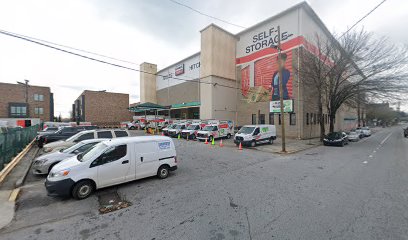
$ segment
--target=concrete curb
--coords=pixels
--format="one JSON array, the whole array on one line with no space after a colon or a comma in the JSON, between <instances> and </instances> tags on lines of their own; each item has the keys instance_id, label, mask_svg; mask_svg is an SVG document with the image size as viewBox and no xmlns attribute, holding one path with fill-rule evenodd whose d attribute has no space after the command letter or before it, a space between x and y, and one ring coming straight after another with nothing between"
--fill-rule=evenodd
<instances>
[{"instance_id":1,"label":"concrete curb","mask_svg":"<svg viewBox=\"0 0 408 240\"><path fill-rule=\"evenodd\" d=\"M7 176L13 169L21 160L25 155L31 148L32 147L35 140L32 140L14 159L8 164L6 166L0 173L0 184L2 183Z\"/></svg>"},{"instance_id":2,"label":"concrete curb","mask_svg":"<svg viewBox=\"0 0 408 240\"><path fill-rule=\"evenodd\" d=\"M23 176L18 179L15 184L15 188L18 188L22 186L26 178L29 173L30 170L33 163L33 158L30 163L26 168L24 171L24 172ZM35 157L38 153L39 149L38 147L34 155Z\"/></svg>"}]
</instances>

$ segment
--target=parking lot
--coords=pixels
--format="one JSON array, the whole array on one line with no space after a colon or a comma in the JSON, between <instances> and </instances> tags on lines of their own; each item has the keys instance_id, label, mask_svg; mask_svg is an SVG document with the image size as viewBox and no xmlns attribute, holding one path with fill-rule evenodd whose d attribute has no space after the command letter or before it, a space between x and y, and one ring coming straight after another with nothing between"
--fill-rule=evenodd
<instances>
[{"instance_id":1,"label":"parking lot","mask_svg":"<svg viewBox=\"0 0 408 240\"><path fill-rule=\"evenodd\" d=\"M154 177L99 190L89 198L81 201L48 197L43 184L44 178L29 174L17 204L17 210L12 224L0 232L1 239L261 239L325 239L335 236L351 239L378 233L372 229L381 223L377 217L389 211L394 211L392 204L399 204L400 198L388 199L384 204L376 200L367 203L367 199L384 197L372 186L389 175L378 170L385 167L380 150L376 155L369 157L373 149L382 147L381 142L389 135L395 134L385 145L391 150L393 145L403 144L400 135L387 129L359 142L343 147L328 147L320 146L291 155L284 155L265 152L254 149L239 150L235 147L223 147L207 145L201 142L174 139L177 151L179 168L163 181ZM125 201L129 201L132 206L106 214L99 214L100 200L117 194ZM402 213L395 213L391 221L393 225L392 231L382 231L377 234L385 238L391 234L404 234ZM367 208L383 209L371 215L366 213ZM350 230L351 220L355 226L360 226L359 231Z\"/></svg>"}]
</instances>

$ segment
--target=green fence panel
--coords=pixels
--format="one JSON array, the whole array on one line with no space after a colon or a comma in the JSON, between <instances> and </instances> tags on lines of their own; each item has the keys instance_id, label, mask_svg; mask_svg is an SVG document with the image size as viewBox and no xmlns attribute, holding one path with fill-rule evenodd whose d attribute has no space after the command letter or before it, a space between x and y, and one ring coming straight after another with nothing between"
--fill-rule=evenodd
<instances>
[{"instance_id":1,"label":"green fence panel","mask_svg":"<svg viewBox=\"0 0 408 240\"><path fill-rule=\"evenodd\" d=\"M32 126L24 128L16 128L8 129L8 131L4 133L0 133L0 172L4 167L4 165L10 162L13 158L15 156L25 148L35 137L38 129L38 125L34 125L36 126Z\"/></svg>"}]
</instances>

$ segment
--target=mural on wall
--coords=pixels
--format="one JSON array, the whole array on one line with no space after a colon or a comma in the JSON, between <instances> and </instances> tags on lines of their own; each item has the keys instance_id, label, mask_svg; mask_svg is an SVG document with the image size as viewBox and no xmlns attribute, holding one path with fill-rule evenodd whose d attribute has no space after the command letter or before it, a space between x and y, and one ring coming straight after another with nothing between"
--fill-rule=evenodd
<instances>
[{"instance_id":1,"label":"mural on wall","mask_svg":"<svg viewBox=\"0 0 408 240\"><path fill-rule=\"evenodd\" d=\"M278 59L277 54L272 55L257 59L247 63L241 67L241 92L244 98L248 102L259 102L276 101L280 99L279 90L279 75L278 71L279 65L282 69L283 87L283 99L288 100L293 98L292 91L292 81L293 77L292 70L292 51L291 50L281 54L281 59Z\"/></svg>"}]
</instances>

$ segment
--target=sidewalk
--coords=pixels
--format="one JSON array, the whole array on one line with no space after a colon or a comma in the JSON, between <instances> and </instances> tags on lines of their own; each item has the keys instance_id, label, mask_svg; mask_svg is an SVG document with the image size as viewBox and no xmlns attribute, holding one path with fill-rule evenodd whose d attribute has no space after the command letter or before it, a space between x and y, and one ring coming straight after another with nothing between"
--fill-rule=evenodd
<instances>
[{"instance_id":1,"label":"sidewalk","mask_svg":"<svg viewBox=\"0 0 408 240\"><path fill-rule=\"evenodd\" d=\"M28 172L31 165L32 159L36 156L38 149L37 147L32 147L22 158L19 163L15 166L0 185L0 213L3 215L0 219L0 229L8 225L12 220L14 216L15 206L15 202L17 198L20 191L19 187L23 184L25 177Z\"/></svg>"},{"instance_id":2,"label":"sidewalk","mask_svg":"<svg viewBox=\"0 0 408 240\"><path fill-rule=\"evenodd\" d=\"M286 154L289 154L294 153L315 147L322 145L318 138L310 139L310 140L288 139L287 137L286 142ZM277 138L273 143L274 144L263 143L253 148L249 147L243 147L246 148L251 149L255 149L261 151L275 153L281 153L282 147L281 142L281 138ZM225 146L232 147L236 147L236 146L232 140L228 140L224 142Z\"/></svg>"}]
</instances>

